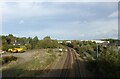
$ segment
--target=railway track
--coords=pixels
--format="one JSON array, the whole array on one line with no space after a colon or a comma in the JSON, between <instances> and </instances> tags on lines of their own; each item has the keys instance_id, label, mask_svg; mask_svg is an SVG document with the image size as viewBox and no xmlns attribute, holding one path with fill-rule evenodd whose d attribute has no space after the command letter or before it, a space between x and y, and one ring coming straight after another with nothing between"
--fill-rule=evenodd
<instances>
[{"instance_id":1,"label":"railway track","mask_svg":"<svg viewBox=\"0 0 120 79\"><path fill-rule=\"evenodd\" d=\"M61 77L65 79L72 79L70 78L77 79L75 78L79 79L77 78L81 79L80 66L79 59L77 54L75 50L71 48L67 48L68 51L67 52L57 63L51 70L50 68L50 72L49 70L47 77L57 77L61 78Z\"/></svg>"},{"instance_id":2,"label":"railway track","mask_svg":"<svg viewBox=\"0 0 120 79\"><path fill-rule=\"evenodd\" d=\"M74 77L81 77L80 69L80 65L79 60L77 54L75 50L71 48L72 58L73 56L73 60L74 64L73 62L73 67L72 67L74 71Z\"/></svg>"},{"instance_id":3,"label":"railway track","mask_svg":"<svg viewBox=\"0 0 120 79\"><path fill-rule=\"evenodd\" d=\"M63 66L63 70L61 72L60 77L65 77L63 78L71 77L75 77L76 78L81 77L80 72L80 66L78 57L75 50L71 48L68 48L68 50L66 60Z\"/></svg>"},{"instance_id":4,"label":"railway track","mask_svg":"<svg viewBox=\"0 0 120 79\"><path fill-rule=\"evenodd\" d=\"M70 71L70 66L71 68L70 62L71 64L71 55L70 50L68 50L66 59L63 66L63 70L61 72L60 77L65 77L63 78L69 77Z\"/></svg>"}]
</instances>

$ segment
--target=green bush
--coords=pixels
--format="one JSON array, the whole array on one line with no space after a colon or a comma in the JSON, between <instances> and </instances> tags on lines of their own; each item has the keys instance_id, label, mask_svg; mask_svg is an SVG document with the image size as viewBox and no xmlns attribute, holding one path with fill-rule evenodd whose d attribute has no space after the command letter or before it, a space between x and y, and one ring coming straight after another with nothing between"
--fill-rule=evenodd
<instances>
[{"instance_id":1,"label":"green bush","mask_svg":"<svg viewBox=\"0 0 120 79\"><path fill-rule=\"evenodd\" d=\"M21 49L22 47L24 52L25 50L26 52L27 48L26 46L20 46Z\"/></svg>"},{"instance_id":2,"label":"green bush","mask_svg":"<svg viewBox=\"0 0 120 79\"><path fill-rule=\"evenodd\" d=\"M8 49L13 48L18 48L20 46L14 46L10 44L11 45L6 44L4 45L2 45L2 50L4 51L8 51Z\"/></svg>"},{"instance_id":3,"label":"green bush","mask_svg":"<svg viewBox=\"0 0 120 79\"><path fill-rule=\"evenodd\" d=\"M120 74L120 56L119 51L118 53L115 49L114 51L115 47L108 47L107 49L103 50L105 48L102 48L102 52L100 52L98 59L93 61L94 60L89 60L88 65L87 63L87 68L95 74L107 77L113 77L117 79L118 78L119 79L120 75L117 74Z\"/></svg>"},{"instance_id":4,"label":"green bush","mask_svg":"<svg viewBox=\"0 0 120 79\"><path fill-rule=\"evenodd\" d=\"M4 64L8 63L12 61L16 61L17 59L17 57L11 56L6 56L2 57L2 64Z\"/></svg>"}]
</instances>

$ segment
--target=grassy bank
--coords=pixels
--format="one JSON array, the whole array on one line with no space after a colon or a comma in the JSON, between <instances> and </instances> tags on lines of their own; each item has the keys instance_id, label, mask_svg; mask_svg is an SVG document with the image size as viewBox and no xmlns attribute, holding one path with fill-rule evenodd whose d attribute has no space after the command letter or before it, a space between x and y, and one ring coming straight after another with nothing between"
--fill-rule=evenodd
<instances>
[{"instance_id":1,"label":"grassy bank","mask_svg":"<svg viewBox=\"0 0 120 79\"><path fill-rule=\"evenodd\" d=\"M47 71L45 70L44 72L44 69L54 62L54 61L57 57L59 52L54 51L56 50L50 49L44 49L42 50L41 48L40 50L36 50L35 52L35 50L33 51L35 54L29 58L29 61L25 62L19 63L19 61L14 62L13 64L9 65L9 67L3 68L3 72L1 73L3 73L3 77L28 77L41 76ZM33 52L28 51L30 52L30 54ZM21 56L20 58L22 58Z\"/></svg>"}]
</instances>

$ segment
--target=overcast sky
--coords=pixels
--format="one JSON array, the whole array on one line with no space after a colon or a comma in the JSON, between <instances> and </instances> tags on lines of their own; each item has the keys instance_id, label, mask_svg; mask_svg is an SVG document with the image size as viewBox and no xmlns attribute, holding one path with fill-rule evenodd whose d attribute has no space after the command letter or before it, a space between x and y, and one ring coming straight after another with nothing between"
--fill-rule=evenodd
<instances>
[{"instance_id":1,"label":"overcast sky","mask_svg":"<svg viewBox=\"0 0 120 79\"><path fill-rule=\"evenodd\" d=\"M118 36L118 24L117 19L118 13L118 3L116 2L6 2L0 6L2 6L2 34L12 34L18 36L22 36L31 37L38 36L40 39L46 36L50 36L54 39L92 39L111 38L117 38Z\"/></svg>"}]
</instances>

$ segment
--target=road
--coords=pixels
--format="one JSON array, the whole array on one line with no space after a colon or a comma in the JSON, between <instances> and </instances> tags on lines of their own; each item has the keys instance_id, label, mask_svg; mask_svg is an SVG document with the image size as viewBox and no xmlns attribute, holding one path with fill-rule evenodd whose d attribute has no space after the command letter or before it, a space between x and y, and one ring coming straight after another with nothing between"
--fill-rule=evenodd
<instances>
[{"instance_id":1,"label":"road","mask_svg":"<svg viewBox=\"0 0 120 79\"><path fill-rule=\"evenodd\" d=\"M55 63L54 64L46 74L46 75L43 76L48 77L81 77L80 66L80 61L78 55L75 50L71 48L67 48L67 50L68 50L66 54L62 55L64 56L60 58L62 59L60 59Z\"/></svg>"}]
</instances>

